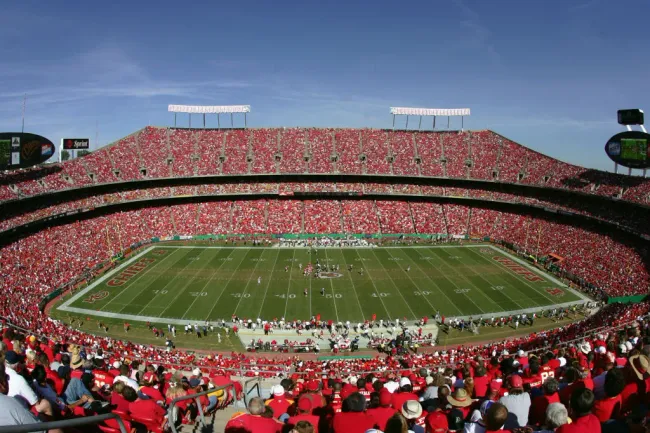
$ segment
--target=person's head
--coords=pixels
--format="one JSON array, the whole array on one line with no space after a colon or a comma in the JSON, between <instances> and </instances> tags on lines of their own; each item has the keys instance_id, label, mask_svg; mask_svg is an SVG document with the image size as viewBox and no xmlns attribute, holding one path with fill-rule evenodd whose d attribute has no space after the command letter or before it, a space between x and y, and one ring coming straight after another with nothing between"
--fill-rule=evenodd
<instances>
[{"instance_id":1,"label":"person's head","mask_svg":"<svg viewBox=\"0 0 650 433\"><path fill-rule=\"evenodd\" d=\"M4 363L0 363L0 393L4 395L8 393L9 388L8 381L8 376L7 376Z\"/></svg>"},{"instance_id":2,"label":"person's head","mask_svg":"<svg viewBox=\"0 0 650 433\"><path fill-rule=\"evenodd\" d=\"M573 391L570 401L570 405L573 417L581 417L590 414L594 405L594 395L593 391L587 388L578 388Z\"/></svg>"},{"instance_id":3,"label":"person's head","mask_svg":"<svg viewBox=\"0 0 650 433\"><path fill-rule=\"evenodd\" d=\"M476 367L475 372L475 377L482 377L486 375L486 370L484 366L482 365L480 365Z\"/></svg>"},{"instance_id":4,"label":"person's head","mask_svg":"<svg viewBox=\"0 0 650 433\"><path fill-rule=\"evenodd\" d=\"M255 415L261 415L265 412L265 408L264 401L259 397L254 397L249 401L248 406L248 410L250 414Z\"/></svg>"},{"instance_id":5,"label":"person's head","mask_svg":"<svg viewBox=\"0 0 650 433\"><path fill-rule=\"evenodd\" d=\"M47 377L45 369L43 365L37 364L34 368L31 373L31 377L40 385L42 385L42 386L46 384L46 377Z\"/></svg>"},{"instance_id":6,"label":"person's head","mask_svg":"<svg viewBox=\"0 0 650 433\"><path fill-rule=\"evenodd\" d=\"M340 393L340 392L342 389L342 383L340 382L335 382L332 387L333 391L336 392Z\"/></svg>"},{"instance_id":7,"label":"person's head","mask_svg":"<svg viewBox=\"0 0 650 433\"><path fill-rule=\"evenodd\" d=\"M568 423L568 412L566 408L563 404L558 402L559 403L552 403L547 407L546 414L545 423L547 428L553 430L563 425Z\"/></svg>"},{"instance_id":8,"label":"person's head","mask_svg":"<svg viewBox=\"0 0 650 433\"><path fill-rule=\"evenodd\" d=\"M448 398L450 394L450 389L446 386L442 386L438 388L438 399L440 403L444 406L448 404Z\"/></svg>"},{"instance_id":9,"label":"person's head","mask_svg":"<svg viewBox=\"0 0 650 433\"><path fill-rule=\"evenodd\" d=\"M138 396L137 397L137 392L131 387L126 385L122 392L122 397L129 402L133 402L137 400Z\"/></svg>"},{"instance_id":10,"label":"person's head","mask_svg":"<svg viewBox=\"0 0 650 433\"><path fill-rule=\"evenodd\" d=\"M305 397L298 399L297 405L297 409L299 413L310 413L312 409L312 404L310 399L306 397Z\"/></svg>"},{"instance_id":11,"label":"person's head","mask_svg":"<svg viewBox=\"0 0 650 433\"><path fill-rule=\"evenodd\" d=\"M125 382L117 381L113 383L113 392L120 394L122 394L124 389L127 386L123 383Z\"/></svg>"},{"instance_id":12,"label":"person's head","mask_svg":"<svg viewBox=\"0 0 650 433\"><path fill-rule=\"evenodd\" d=\"M518 394L522 394L523 392L523 381L521 377L521 376L514 374L508 377L508 390L509 394L517 395Z\"/></svg>"},{"instance_id":13,"label":"person's head","mask_svg":"<svg viewBox=\"0 0 650 433\"><path fill-rule=\"evenodd\" d=\"M359 378L357 381L356 385L358 389L365 389L366 384L366 380L363 378Z\"/></svg>"},{"instance_id":14,"label":"person's head","mask_svg":"<svg viewBox=\"0 0 650 433\"><path fill-rule=\"evenodd\" d=\"M622 370L617 368L615 368L608 371L605 378L604 389L605 394L609 397L614 397L618 395L622 392L624 387L625 387L626 383Z\"/></svg>"},{"instance_id":15,"label":"person's head","mask_svg":"<svg viewBox=\"0 0 650 433\"><path fill-rule=\"evenodd\" d=\"M504 425L507 419L508 415L508 410L503 404L499 403L494 403L488 409L484 420L487 430L497 431L501 429Z\"/></svg>"},{"instance_id":16,"label":"person's head","mask_svg":"<svg viewBox=\"0 0 650 433\"><path fill-rule=\"evenodd\" d=\"M378 395L379 405L383 407L390 407L392 404L392 395L387 389L383 389Z\"/></svg>"},{"instance_id":17,"label":"person's head","mask_svg":"<svg viewBox=\"0 0 650 433\"><path fill-rule=\"evenodd\" d=\"M364 396L358 392L354 392L345 399L347 407L350 412L364 412L365 408L366 401Z\"/></svg>"},{"instance_id":18,"label":"person's head","mask_svg":"<svg viewBox=\"0 0 650 433\"><path fill-rule=\"evenodd\" d=\"M543 385L543 391L545 395L549 396L554 394L558 392L559 388L559 383L556 378L550 377L548 378L547 378Z\"/></svg>"},{"instance_id":19,"label":"person's head","mask_svg":"<svg viewBox=\"0 0 650 433\"><path fill-rule=\"evenodd\" d=\"M383 433L408 433L408 425L406 420L403 415L399 413L395 413L392 417L387 420L386 426Z\"/></svg>"},{"instance_id":20,"label":"person's head","mask_svg":"<svg viewBox=\"0 0 650 433\"><path fill-rule=\"evenodd\" d=\"M572 383L579 379L579 374L577 369L573 367L571 367L566 370L565 374L565 378L567 382L567 383L571 384Z\"/></svg>"},{"instance_id":21,"label":"person's head","mask_svg":"<svg viewBox=\"0 0 650 433\"><path fill-rule=\"evenodd\" d=\"M6 351L5 354L5 363L7 368L16 371L22 370L24 360L23 356L20 355L14 351Z\"/></svg>"},{"instance_id":22,"label":"person's head","mask_svg":"<svg viewBox=\"0 0 650 433\"><path fill-rule=\"evenodd\" d=\"M129 366L122 364L119 368L120 375L127 377L129 377L130 369L129 371Z\"/></svg>"},{"instance_id":23,"label":"person's head","mask_svg":"<svg viewBox=\"0 0 650 433\"><path fill-rule=\"evenodd\" d=\"M296 433L313 433L314 431L314 426L308 421L303 420L297 422L293 429Z\"/></svg>"}]
</instances>

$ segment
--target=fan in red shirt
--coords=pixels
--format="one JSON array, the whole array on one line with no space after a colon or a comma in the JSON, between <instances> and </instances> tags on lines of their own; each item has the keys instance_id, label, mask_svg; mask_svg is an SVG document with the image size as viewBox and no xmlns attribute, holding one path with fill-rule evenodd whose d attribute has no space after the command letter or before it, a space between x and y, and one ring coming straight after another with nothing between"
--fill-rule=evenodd
<instances>
[{"instance_id":1,"label":"fan in red shirt","mask_svg":"<svg viewBox=\"0 0 650 433\"><path fill-rule=\"evenodd\" d=\"M151 399L142 399L138 398L137 392L129 386L126 386L122 392L125 400L129 402L129 412L135 420L141 419L152 420L151 425L159 426L162 428L165 422L165 410Z\"/></svg>"},{"instance_id":2,"label":"fan in red shirt","mask_svg":"<svg viewBox=\"0 0 650 433\"><path fill-rule=\"evenodd\" d=\"M294 401L285 397L285 388L281 385L274 385L271 390L273 397L265 401L265 405L270 407L273 411L274 418L279 418L284 414L288 413L289 408L294 404Z\"/></svg>"},{"instance_id":3,"label":"fan in red shirt","mask_svg":"<svg viewBox=\"0 0 650 433\"><path fill-rule=\"evenodd\" d=\"M625 380L622 370L615 368L608 371L606 375L604 384L605 398L597 401L596 402L593 409L593 413L601 423L605 422L611 419L615 419L619 417L620 412L622 405L621 393L625 386Z\"/></svg>"},{"instance_id":4,"label":"fan in red shirt","mask_svg":"<svg viewBox=\"0 0 650 433\"><path fill-rule=\"evenodd\" d=\"M386 424L389 418L393 416L396 412L395 408L391 407L392 401L392 396L390 392L383 387L379 393L379 406L374 408L368 409L366 413L372 417L380 430L385 430Z\"/></svg>"},{"instance_id":5,"label":"fan in red shirt","mask_svg":"<svg viewBox=\"0 0 650 433\"><path fill-rule=\"evenodd\" d=\"M542 386L544 394L533 398L529 412L529 425L541 425L544 423L546 416L546 410L550 404L560 402L559 393L558 395L559 383L555 378L548 378Z\"/></svg>"},{"instance_id":6,"label":"fan in red shirt","mask_svg":"<svg viewBox=\"0 0 650 433\"><path fill-rule=\"evenodd\" d=\"M571 396L570 402L572 423L560 426L555 433L602 433L601 425L597 417L592 414L592 409L594 405L594 392L586 388L582 388L576 390Z\"/></svg>"},{"instance_id":7,"label":"fan in red shirt","mask_svg":"<svg viewBox=\"0 0 650 433\"><path fill-rule=\"evenodd\" d=\"M283 425L280 421L273 418L268 418L261 416L265 410L264 401L258 397L254 397L249 401L248 408L249 413L237 413L227 422L225 429L225 433L281 433Z\"/></svg>"},{"instance_id":8,"label":"fan in red shirt","mask_svg":"<svg viewBox=\"0 0 650 433\"><path fill-rule=\"evenodd\" d=\"M141 387L139 391L147 396L157 402L161 401L164 402L165 400L157 385L158 379L154 372L149 371L144 373L143 378L141 382Z\"/></svg>"},{"instance_id":9,"label":"fan in red shirt","mask_svg":"<svg viewBox=\"0 0 650 433\"><path fill-rule=\"evenodd\" d=\"M472 397L479 398L483 398L486 394L489 387L490 381L485 368L483 365L479 365L475 368L474 379L474 388Z\"/></svg>"},{"instance_id":10,"label":"fan in red shirt","mask_svg":"<svg viewBox=\"0 0 650 433\"><path fill-rule=\"evenodd\" d=\"M288 420L288 424L295 426L299 421L307 421L311 423L314 427L314 433L318 433L319 417L311 414L312 407L309 399L305 398L298 399L297 408L297 415L291 416Z\"/></svg>"},{"instance_id":11,"label":"fan in red shirt","mask_svg":"<svg viewBox=\"0 0 650 433\"><path fill-rule=\"evenodd\" d=\"M406 377L402 377L399 382L400 392L392 393L392 404L393 408L397 410L401 409L404 403L409 400L418 400L418 395L412 392L412 385L410 380Z\"/></svg>"},{"instance_id":12,"label":"fan in red shirt","mask_svg":"<svg viewBox=\"0 0 650 433\"><path fill-rule=\"evenodd\" d=\"M529 391L533 388L537 388L541 386L544 381L540 373L540 366L539 362L537 358L532 358L529 363L529 367L523 371L522 379L525 391Z\"/></svg>"},{"instance_id":13,"label":"fan in red shirt","mask_svg":"<svg viewBox=\"0 0 650 433\"><path fill-rule=\"evenodd\" d=\"M375 424L374 418L364 412L366 403L364 396L357 392L352 394L345 399L344 403L349 411L335 414L333 421L333 433L364 433L369 429L373 428Z\"/></svg>"}]
</instances>

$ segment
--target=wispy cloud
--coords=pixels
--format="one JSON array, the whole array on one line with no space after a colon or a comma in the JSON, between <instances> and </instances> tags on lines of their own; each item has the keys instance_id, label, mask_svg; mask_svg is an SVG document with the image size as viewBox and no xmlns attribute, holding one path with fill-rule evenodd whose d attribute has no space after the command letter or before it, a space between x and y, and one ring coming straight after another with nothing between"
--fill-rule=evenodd
<instances>
[{"instance_id":1,"label":"wispy cloud","mask_svg":"<svg viewBox=\"0 0 650 433\"><path fill-rule=\"evenodd\" d=\"M601 3L601 0L589 0L584 2L569 6L567 10L570 12L574 12L583 11L591 8Z\"/></svg>"},{"instance_id":2,"label":"wispy cloud","mask_svg":"<svg viewBox=\"0 0 650 433\"><path fill-rule=\"evenodd\" d=\"M478 13L467 5L463 0L453 0L454 4L459 8L460 8L465 18L459 22L461 26L468 31L468 34L476 45L485 51L492 60L497 63L501 62L501 57L492 41L492 32Z\"/></svg>"},{"instance_id":3,"label":"wispy cloud","mask_svg":"<svg viewBox=\"0 0 650 433\"><path fill-rule=\"evenodd\" d=\"M517 117L505 117L501 116L493 121L488 118L483 118L488 127L506 127L514 125L529 127L550 127L558 129L562 128L578 129L587 130L585 129L604 128L611 129L613 123L611 119L578 119L567 117L551 117L539 116Z\"/></svg>"}]
</instances>

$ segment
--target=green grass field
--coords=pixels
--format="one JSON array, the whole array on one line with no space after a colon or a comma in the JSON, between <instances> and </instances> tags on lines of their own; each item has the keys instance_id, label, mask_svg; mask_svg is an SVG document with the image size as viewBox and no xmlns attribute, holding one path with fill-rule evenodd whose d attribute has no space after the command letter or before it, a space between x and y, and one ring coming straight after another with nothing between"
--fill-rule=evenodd
<instances>
[{"instance_id":1,"label":"green grass field","mask_svg":"<svg viewBox=\"0 0 650 433\"><path fill-rule=\"evenodd\" d=\"M154 323L191 323L224 319L228 322L233 314L246 318L270 319L284 317L288 320L305 319L320 313L322 319L362 321L376 314L377 319L406 318L410 320L434 314L436 310L447 316L475 316L530 309L538 310L551 305L572 303L586 299L548 275L491 246L456 246L353 248L322 248L317 251L305 248L217 247L162 244L148 248L128 259L120 266L63 302L56 309L70 313L134 321L150 321ZM329 278L305 278L298 266L315 261L317 257L321 263L340 264L340 271ZM353 264L353 270L348 272L348 264Z\"/></svg>"}]
</instances>

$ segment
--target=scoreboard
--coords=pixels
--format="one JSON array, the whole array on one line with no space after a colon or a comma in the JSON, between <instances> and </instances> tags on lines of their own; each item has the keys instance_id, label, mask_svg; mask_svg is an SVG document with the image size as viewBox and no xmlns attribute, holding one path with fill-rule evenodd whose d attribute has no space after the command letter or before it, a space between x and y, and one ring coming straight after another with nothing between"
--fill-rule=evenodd
<instances>
[{"instance_id":1,"label":"scoreboard","mask_svg":"<svg viewBox=\"0 0 650 433\"><path fill-rule=\"evenodd\" d=\"M616 163L629 168L637 169L641 169L650 167L650 150L649 146L650 140L650 134L640 131L626 131L615 135L609 139L605 146L605 150L610 159Z\"/></svg>"},{"instance_id":2,"label":"scoreboard","mask_svg":"<svg viewBox=\"0 0 650 433\"><path fill-rule=\"evenodd\" d=\"M0 170L4 170L29 167L44 162L54 155L55 147L51 141L39 135L29 133L17 132L14 133L9 132L5 133L0 133Z\"/></svg>"}]
</instances>

